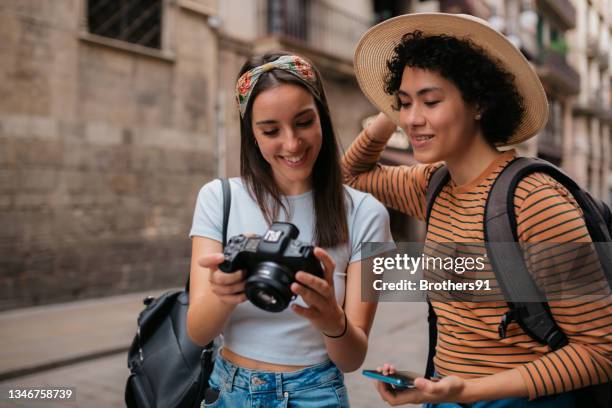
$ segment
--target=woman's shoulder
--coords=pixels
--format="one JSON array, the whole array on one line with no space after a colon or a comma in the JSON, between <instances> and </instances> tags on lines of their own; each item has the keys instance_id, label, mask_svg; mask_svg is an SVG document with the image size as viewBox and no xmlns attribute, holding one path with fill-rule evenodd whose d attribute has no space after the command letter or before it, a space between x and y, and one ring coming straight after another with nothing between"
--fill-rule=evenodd
<instances>
[{"instance_id":1,"label":"woman's shoulder","mask_svg":"<svg viewBox=\"0 0 612 408\"><path fill-rule=\"evenodd\" d=\"M216 178L209 181L203 185L200 189L200 195L211 195L217 197L222 197L222 182L220 178ZM229 183L232 193L245 191L244 185L240 177L234 177L232 178L228 178Z\"/></svg>"},{"instance_id":2,"label":"woman's shoulder","mask_svg":"<svg viewBox=\"0 0 612 408\"><path fill-rule=\"evenodd\" d=\"M517 185L515 192L514 202L517 207L521 208L525 203L540 199L544 197L553 198L558 201L563 201L577 205L571 194L565 186L546 173L540 172L535 172L524 177Z\"/></svg>"},{"instance_id":3,"label":"woman's shoulder","mask_svg":"<svg viewBox=\"0 0 612 408\"><path fill-rule=\"evenodd\" d=\"M386 212L386 207L371 194L366 192L360 191L344 184L345 191L349 199L347 205L348 203L349 214L354 215L363 211L380 213L381 212Z\"/></svg>"},{"instance_id":4,"label":"woman's shoulder","mask_svg":"<svg viewBox=\"0 0 612 408\"><path fill-rule=\"evenodd\" d=\"M386 207L371 194L362 192L345 186L345 190L350 198L350 201L347 213L349 232L354 249L359 247L362 242L391 242L392 238L390 230L390 218Z\"/></svg>"},{"instance_id":5,"label":"woman's shoulder","mask_svg":"<svg viewBox=\"0 0 612 408\"><path fill-rule=\"evenodd\" d=\"M527 176L520 181L515 191L514 202L518 236L520 241L529 242L542 242L546 241L565 242L590 242L588 230L585 224L583 211L569 191L563 185L547 174L543 173L534 173Z\"/></svg>"}]
</instances>

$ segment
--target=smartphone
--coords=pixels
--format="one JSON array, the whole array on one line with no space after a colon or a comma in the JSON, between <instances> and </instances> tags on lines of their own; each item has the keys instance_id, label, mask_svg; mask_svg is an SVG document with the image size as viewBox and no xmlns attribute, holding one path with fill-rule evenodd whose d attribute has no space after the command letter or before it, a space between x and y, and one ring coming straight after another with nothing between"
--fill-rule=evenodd
<instances>
[{"instance_id":1,"label":"smartphone","mask_svg":"<svg viewBox=\"0 0 612 408\"><path fill-rule=\"evenodd\" d=\"M404 372L398 372L393 374L385 375L382 373L375 370L363 370L362 373L366 377L390 384L397 388L414 388L414 379L419 376L412 373Z\"/></svg>"}]
</instances>

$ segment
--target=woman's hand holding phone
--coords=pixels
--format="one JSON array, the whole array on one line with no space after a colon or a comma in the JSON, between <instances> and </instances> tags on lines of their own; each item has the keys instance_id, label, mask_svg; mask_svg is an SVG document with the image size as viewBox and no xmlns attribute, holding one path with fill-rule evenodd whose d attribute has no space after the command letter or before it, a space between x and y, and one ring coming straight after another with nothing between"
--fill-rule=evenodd
<instances>
[{"instance_id":1,"label":"woman's hand holding phone","mask_svg":"<svg viewBox=\"0 0 612 408\"><path fill-rule=\"evenodd\" d=\"M419 376L415 376L410 373L400 372L398 373L393 365L385 364L381 367L378 367L377 372L381 375L388 377L394 376L398 374L403 377L408 378L412 377L412 387L408 388L400 388L392 386L388 381L376 381L376 387L382 399L387 402L390 406L396 406L411 403L419 403L460 401L466 385L465 379L455 376L447 376L442 379L434 378L429 380Z\"/></svg>"},{"instance_id":2,"label":"woman's hand holding phone","mask_svg":"<svg viewBox=\"0 0 612 408\"><path fill-rule=\"evenodd\" d=\"M392 374L386 374L386 375L381 372L374 370L363 370L362 373L365 376L387 384L390 384L393 389L405 389L414 387L414 377L410 375L402 374L398 373Z\"/></svg>"}]
</instances>

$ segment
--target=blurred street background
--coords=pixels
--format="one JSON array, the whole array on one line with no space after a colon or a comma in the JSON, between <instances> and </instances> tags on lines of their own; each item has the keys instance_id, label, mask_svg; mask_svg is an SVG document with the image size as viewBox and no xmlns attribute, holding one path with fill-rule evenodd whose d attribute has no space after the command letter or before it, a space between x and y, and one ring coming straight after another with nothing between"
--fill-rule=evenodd
<instances>
[{"instance_id":1,"label":"blurred street background","mask_svg":"<svg viewBox=\"0 0 612 408\"><path fill-rule=\"evenodd\" d=\"M439 11L470 14L483 18L517 45L538 72L548 95L550 114L546 128L535 138L515 147L521 154L541 157L558 165L595 196L612 201L612 130L612 0L53 0L0 0L0 328L0 386L58 384L77 386L78 406L122 406L126 369L125 352L135 332L135 321L145 296L183 285L188 272L191 246L188 234L198 189L213 178L238 176L240 133L234 90L237 73L248 56L279 48L310 58L322 73L335 127L345 149L376 111L359 90L352 67L352 56L359 38L372 25L402 13ZM401 368L423 371L426 355L425 305L414 303L381 304L365 366L370 369L384 361L395 361ZM352 404L356 407L382 407L372 385L356 373L347 376ZM399 241L420 241L423 237L423 224L390 210L394 238ZM414 164L405 135L398 130L381 158L387 164Z\"/></svg>"}]
</instances>

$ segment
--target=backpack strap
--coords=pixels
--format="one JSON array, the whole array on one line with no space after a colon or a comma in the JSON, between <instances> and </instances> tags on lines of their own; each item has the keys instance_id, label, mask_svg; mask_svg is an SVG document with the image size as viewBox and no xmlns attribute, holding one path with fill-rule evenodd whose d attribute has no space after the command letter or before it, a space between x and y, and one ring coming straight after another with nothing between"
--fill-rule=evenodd
<instances>
[{"instance_id":1,"label":"backpack strap","mask_svg":"<svg viewBox=\"0 0 612 408\"><path fill-rule=\"evenodd\" d=\"M223 213L222 236L222 243L223 249L226 245L227 241L227 230L228 226L229 216L231 205L231 189L230 184L228 179L224 178L221 179L223 194Z\"/></svg>"},{"instance_id":2,"label":"backpack strap","mask_svg":"<svg viewBox=\"0 0 612 408\"><path fill-rule=\"evenodd\" d=\"M426 210L426 225L428 225L431 212L435 200L443 188L450 181L450 175L446 166L447 165L442 165L431 174L426 194L427 209ZM428 319L429 341L429 346L425 376L426 378L430 378L434 375L435 369L433 360L436 351L437 337L437 316L431 303L428 299Z\"/></svg>"},{"instance_id":3,"label":"backpack strap","mask_svg":"<svg viewBox=\"0 0 612 408\"><path fill-rule=\"evenodd\" d=\"M609 205L607 205L604 201L597 199L593 197L587 192L588 197L594 204L600 214L603 218L604 226L608 236L604 242L608 242L612 241L612 210Z\"/></svg>"},{"instance_id":4,"label":"backpack strap","mask_svg":"<svg viewBox=\"0 0 612 408\"><path fill-rule=\"evenodd\" d=\"M565 187L573 197L583 212L585 223L592 241L596 243L612 243L612 213L609 206L604 202L591 196L587 191L583 189L561 169L546 161L541 159L520 157L516 159L504 169L503 174L507 171L512 175L508 184L499 186L499 190L506 193L506 212L512 227L513 241L518 241L516 217L513 208L514 192L519 183L525 176L537 172L545 173L550 176ZM612 252L602 245L597 245L596 247L602 268L608 281L612 281ZM497 179L490 192L489 199L495 194L495 205L491 210L491 217L495 217L495 212L501 211L503 193L493 193L497 183ZM485 224L485 235L489 219ZM498 179L502 178L501 174Z\"/></svg>"},{"instance_id":5,"label":"backpack strap","mask_svg":"<svg viewBox=\"0 0 612 408\"><path fill-rule=\"evenodd\" d=\"M426 201L427 205L426 210L426 225L429 225L429 220L432 208L436 198L444 187L450 180L450 174L446 165L442 165L433 172L430 177L426 193Z\"/></svg>"},{"instance_id":6,"label":"backpack strap","mask_svg":"<svg viewBox=\"0 0 612 408\"><path fill-rule=\"evenodd\" d=\"M499 283L507 299L531 299L541 296L526 266L520 248L512 245L495 246L494 250L487 244L497 242L518 242L517 223L514 211L514 194L519 182L527 175L537 172L545 173L563 185L572 195L583 211L585 223L593 242L610 242L611 221L610 208L604 203L594 198L559 168L544 160L524 157L516 159L505 168L495 181L489 194L485 211L484 231L488 254ZM508 324L515 319L529 336L555 350L567 344L567 338L556 323L546 302L520 302L507 302L511 310L505 314L499 327L499 334L503 339ZM609 282L612 280L612 252L599 243L596 247L602 268Z\"/></svg>"},{"instance_id":7,"label":"backpack strap","mask_svg":"<svg viewBox=\"0 0 612 408\"><path fill-rule=\"evenodd\" d=\"M220 180L222 185L223 203L223 213L222 236L222 247L224 248L226 244L227 240L227 231L229 216L231 205L231 190L229 180L224 178ZM188 273L188 275L185 287L185 292L189 292L190 277Z\"/></svg>"},{"instance_id":8,"label":"backpack strap","mask_svg":"<svg viewBox=\"0 0 612 408\"><path fill-rule=\"evenodd\" d=\"M503 317L498 329L500 338L505 338L507 326L515 320L529 336L540 343L548 345L552 351L567 345L568 339L555 322L546 302L520 301L520 299L530 300L544 297L536 285L524 261L522 251L518 243L517 223L514 211L514 194L519 182L529 174L542 171L549 173L551 165L541 160L521 157L515 159L505 167L492 186L487 199L484 218L484 234L487 253L499 284L506 298L510 309ZM509 244L516 241L516 245Z\"/></svg>"},{"instance_id":9,"label":"backpack strap","mask_svg":"<svg viewBox=\"0 0 612 408\"><path fill-rule=\"evenodd\" d=\"M593 242L611 242L611 236L609 225L611 219L610 208L600 200L594 198L587 192L578 186L578 184L561 169L542 159L521 157L511 162L502 172L502 174L507 173L512 173L504 187L510 187L512 194L507 194L506 201L509 209L513 207L514 192L520 181L528 175L537 172L541 172L550 176L565 187L574 198L583 211L586 224ZM513 228L513 237L518 240L516 229L516 220L514 215L514 211L509 211ZM493 186L490 194L493 194L493 189L498 182L503 177L500 175Z\"/></svg>"},{"instance_id":10,"label":"backpack strap","mask_svg":"<svg viewBox=\"0 0 612 408\"><path fill-rule=\"evenodd\" d=\"M435 373L435 367L433 359L434 359L436 351L437 337L437 316L433 307L430 301L428 299L428 321L429 343L427 362L426 367L425 374L425 378L432 378Z\"/></svg>"}]
</instances>

